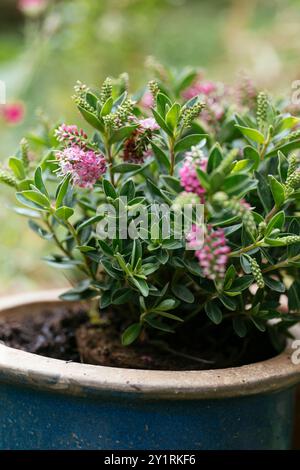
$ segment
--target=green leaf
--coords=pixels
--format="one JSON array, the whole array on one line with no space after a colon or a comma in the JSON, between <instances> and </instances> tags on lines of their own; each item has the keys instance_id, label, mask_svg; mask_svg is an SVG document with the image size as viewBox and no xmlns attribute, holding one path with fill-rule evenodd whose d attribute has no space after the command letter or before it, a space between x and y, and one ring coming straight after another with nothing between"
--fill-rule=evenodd
<instances>
[{"instance_id":1,"label":"green leaf","mask_svg":"<svg viewBox=\"0 0 300 470\"><path fill-rule=\"evenodd\" d=\"M171 109L172 103L169 97L163 93L161 92L160 91L157 95L156 100L157 110L159 114L163 117L165 117L167 105Z\"/></svg>"},{"instance_id":2,"label":"green leaf","mask_svg":"<svg viewBox=\"0 0 300 470\"><path fill-rule=\"evenodd\" d=\"M187 88L194 82L197 77L198 72L195 70L188 70L190 71L186 72L182 75L180 75L180 76L176 83L176 94L179 95L180 95L181 92Z\"/></svg>"},{"instance_id":3,"label":"green leaf","mask_svg":"<svg viewBox=\"0 0 300 470\"><path fill-rule=\"evenodd\" d=\"M173 329L157 320L152 316L154 315L148 315L146 316L145 317L145 322L147 323L153 328L169 333L174 333Z\"/></svg>"},{"instance_id":4,"label":"green leaf","mask_svg":"<svg viewBox=\"0 0 300 470\"><path fill-rule=\"evenodd\" d=\"M246 322L242 317L238 316L233 318L233 328L235 332L239 337L243 338L246 336L247 332L247 327Z\"/></svg>"},{"instance_id":5,"label":"green leaf","mask_svg":"<svg viewBox=\"0 0 300 470\"><path fill-rule=\"evenodd\" d=\"M21 180L25 179L26 175L25 176L25 171L23 163L21 160L15 157L10 157L9 160L8 164L10 168L13 172L16 178L20 180Z\"/></svg>"},{"instance_id":6,"label":"green leaf","mask_svg":"<svg viewBox=\"0 0 300 470\"><path fill-rule=\"evenodd\" d=\"M164 151L155 144L152 141L151 143L152 149L155 156L158 162L169 171L170 169L170 161L168 157Z\"/></svg>"},{"instance_id":7,"label":"green leaf","mask_svg":"<svg viewBox=\"0 0 300 470\"><path fill-rule=\"evenodd\" d=\"M148 187L152 194L157 196L159 197L165 201L170 205L172 204L172 202L170 198L159 188L149 179L147 179L146 182Z\"/></svg>"},{"instance_id":8,"label":"green leaf","mask_svg":"<svg viewBox=\"0 0 300 470\"><path fill-rule=\"evenodd\" d=\"M280 239L282 238L274 238L266 237L264 238L264 242L266 245L273 246L287 246L287 245L286 241L282 240Z\"/></svg>"},{"instance_id":9,"label":"green leaf","mask_svg":"<svg viewBox=\"0 0 300 470\"><path fill-rule=\"evenodd\" d=\"M279 229L280 231L283 227L285 222L285 215L284 211L280 211L272 217L267 226L265 234L267 237L271 234L274 229Z\"/></svg>"},{"instance_id":10,"label":"green leaf","mask_svg":"<svg viewBox=\"0 0 300 470\"><path fill-rule=\"evenodd\" d=\"M173 137L173 131L169 128L164 119L156 110L152 108L152 111L155 119L158 125L171 137Z\"/></svg>"},{"instance_id":11,"label":"green leaf","mask_svg":"<svg viewBox=\"0 0 300 470\"><path fill-rule=\"evenodd\" d=\"M112 199L116 199L118 196L114 187L109 180L105 179L103 179L102 182L104 192L106 196L112 198Z\"/></svg>"},{"instance_id":12,"label":"green leaf","mask_svg":"<svg viewBox=\"0 0 300 470\"><path fill-rule=\"evenodd\" d=\"M39 192L32 190L27 190L20 193L17 193L17 195L20 194L26 199L41 207L46 209L50 208L50 202L46 196Z\"/></svg>"},{"instance_id":13,"label":"green leaf","mask_svg":"<svg viewBox=\"0 0 300 470\"><path fill-rule=\"evenodd\" d=\"M252 316L250 318L253 323L258 330L262 332L265 332L266 330L266 323L261 320Z\"/></svg>"},{"instance_id":14,"label":"green leaf","mask_svg":"<svg viewBox=\"0 0 300 470\"><path fill-rule=\"evenodd\" d=\"M242 197L245 194L256 188L257 184L256 180L251 179L247 174L241 173L237 173L226 176L223 186L223 190L230 196L238 196Z\"/></svg>"},{"instance_id":15,"label":"green leaf","mask_svg":"<svg viewBox=\"0 0 300 470\"><path fill-rule=\"evenodd\" d=\"M275 203L276 207L279 208L282 206L285 200L285 190L284 186L271 175L269 175L268 178L270 184L271 190Z\"/></svg>"},{"instance_id":16,"label":"green leaf","mask_svg":"<svg viewBox=\"0 0 300 470\"><path fill-rule=\"evenodd\" d=\"M248 146L244 148L243 153L244 157L250 160L252 160L253 164L253 169L257 170L257 169L259 166L260 161L260 157L256 149L250 146Z\"/></svg>"},{"instance_id":17,"label":"green leaf","mask_svg":"<svg viewBox=\"0 0 300 470\"><path fill-rule=\"evenodd\" d=\"M246 274L250 274L252 271L248 256L243 254L240 257L240 262L243 270Z\"/></svg>"},{"instance_id":18,"label":"green leaf","mask_svg":"<svg viewBox=\"0 0 300 470\"><path fill-rule=\"evenodd\" d=\"M123 332L121 340L122 340L122 344L125 346L127 346L131 344L137 339L141 332L142 328L141 324L139 323L135 323L131 325Z\"/></svg>"},{"instance_id":19,"label":"green leaf","mask_svg":"<svg viewBox=\"0 0 300 470\"><path fill-rule=\"evenodd\" d=\"M252 170L253 166L253 161L249 159L242 159L244 160L240 160L235 163L234 163L231 173L246 172L248 172Z\"/></svg>"},{"instance_id":20,"label":"green leaf","mask_svg":"<svg viewBox=\"0 0 300 470\"><path fill-rule=\"evenodd\" d=\"M257 143L262 144L264 143L265 139L264 135L259 131L255 129L238 125L239 124L235 124L235 128L236 127L240 130L243 135L247 137L251 140Z\"/></svg>"},{"instance_id":21,"label":"green leaf","mask_svg":"<svg viewBox=\"0 0 300 470\"><path fill-rule=\"evenodd\" d=\"M115 173L123 174L133 172L138 170L142 168L142 166L138 164L130 163L126 163L122 164L119 164L112 167L112 172Z\"/></svg>"},{"instance_id":22,"label":"green leaf","mask_svg":"<svg viewBox=\"0 0 300 470\"><path fill-rule=\"evenodd\" d=\"M149 287L147 283L144 279L142 279L135 277L131 277L133 278L130 278L135 287L137 287L137 288L144 297L147 297L149 294Z\"/></svg>"},{"instance_id":23,"label":"green leaf","mask_svg":"<svg viewBox=\"0 0 300 470\"><path fill-rule=\"evenodd\" d=\"M98 242L98 243L100 247L103 252L104 253L108 256L114 256L114 252L112 248L103 240L99 239Z\"/></svg>"},{"instance_id":24,"label":"green leaf","mask_svg":"<svg viewBox=\"0 0 300 470\"><path fill-rule=\"evenodd\" d=\"M155 307L156 310L165 311L171 310L177 307L178 306L178 302L177 300L172 298L167 298L169 299L165 299Z\"/></svg>"},{"instance_id":25,"label":"green leaf","mask_svg":"<svg viewBox=\"0 0 300 470\"><path fill-rule=\"evenodd\" d=\"M290 311L295 311L300 312L300 282L299 280L295 280L288 290L288 306Z\"/></svg>"},{"instance_id":26,"label":"green leaf","mask_svg":"<svg viewBox=\"0 0 300 470\"><path fill-rule=\"evenodd\" d=\"M41 218L39 212L29 209L21 207L12 207L12 210L16 213L23 216L31 218L36 218L40 219Z\"/></svg>"},{"instance_id":27,"label":"green leaf","mask_svg":"<svg viewBox=\"0 0 300 470\"><path fill-rule=\"evenodd\" d=\"M67 174L62 181L59 186L57 191L56 200L56 208L58 208L63 205L64 199L67 193L71 176L70 174Z\"/></svg>"},{"instance_id":28,"label":"green leaf","mask_svg":"<svg viewBox=\"0 0 300 470\"><path fill-rule=\"evenodd\" d=\"M142 250L142 246L140 241L136 239L134 239L133 244L131 256L131 265L133 269L135 269L139 260L142 260L142 254L143 254Z\"/></svg>"},{"instance_id":29,"label":"green leaf","mask_svg":"<svg viewBox=\"0 0 300 470\"><path fill-rule=\"evenodd\" d=\"M265 276L264 277L264 281L267 286L273 291L281 293L285 292L285 285L281 282L272 278Z\"/></svg>"},{"instance_id":30,"label":"green leaf","mask_svg":"<svg viewBox=\"0 0 300 470\"><path fill-rule=\"evenodd\" d=\"M121 195L119 196L127 197L127 201L130 202L135 196L135 186L132 180L128 180L121 188L119 194Z\"/></svg>"},{"instance_id":31,"label":"green leaf","mask_svg":"<svg viewBox=\"0 0 300 470\"><path fill-rule=\"evenodd\" d=\"M61 206L55 211L55 215L60 219L64 220L68 220L74 213L74 211L73 209L66 206Z\"/></svg>"},{"instance_id":32,"label":"green leaf","mask_svg":"<svg viewBox=\"0 0 300 470\"><path fill-rule=\"evenodd\" d=\"M194 294L183 284L172 284L171 288L173 293L176 297L184 302L189 303L193 303L195 299Z\"/></svg>"},{"instance_id":33,"label":"green leaf","mask_svg":"<svg viewBox=\"0 0 300 470\"><path fill-rule=\"evenodd\" d=\"M167 113L166 116L166 123L168 127L174 131L176 128L177 127L181 109L181 107L179 103L174 103Z\"/></svg>"},{"instance_id":34,"label":"green leaf","mask_svg":"<svg viewBox=\"0 0 300 470\"><path fill-rule=\"evenodd\" d=\"M216 303L212 301L208 301L205 305L205 311L210 320L217 325L221 323L223 316L221 309L220 309Z\"/></svg>"},{"instance_id":35,"label":"green leaf","mask_svg":"<svg viewBox=\"0 0 300 470\"><path fill-rule=\"evenodd\" d=\"M101 293L100 302L100 309L104 309L111 305L112 301L111 296L111 291L109 290Z\"/></svg>"},{"instance_id":36,"label":"green leaf","mask_svg":"<svg viewBox=\"0 0 300 470\"><path fill-rule=\"evenodd\" d=\"M184 322L184 320L176 315L163 311L161 311L154 309L156 310L153 310L157 315L170 319L181 322Z\"/></svg>"},{"instance_id":37,"label":"green leaf","mask_svg":"<svg viewBox=\"0 0 300 470\"><path fill-rule=\"evenodd\" d=\"M283 118L282 118L278 132L282 132L283 130L290 129L292 128L298 124L300 120L298 117L291 116L287 116Z\"/></svg>"},{"instance_id":38,"label":"green leaf","mask_svg":"<svg viewBox=\"0 0 300 470\"><path fill-rule=\"evenodd\" d=\"M86 121L89 124L94 128L102 132L104 131L104 126L102 122L97 118L95 114L91 113L91 112L86 110L80 106L78 106L78 108L83 117Z\"/></svg>"},{"instance_id":39,"label":"green leaf","mask_svg":"<svg viewBox=\"0 0 300 470\"><path fill-rule=\"evenodd\" d=\"M35 185L39 191L43 193L48 199L49 197L47 190L43 181L42 172L42 171L41 167L37 167L37 168L34 175L34 181Z\"/></svg>"},{"instance_id":40,"label":"green leaf","mask_svg":"<svg viewBox=\"0 0 300 470\"><path fill-rule=\"evenodd\" d=\"M48 208L43 207L28 199L20 192L16 193L16 199L22 204L26 206L34 209L40 211L48 211Z\"/></svg>"},{"instance_id":41,"label":"green leaf","mask_svg":"<svg viewBox=\"0 0 300 470\"><path fill-rule=\"evenodd\" d=\"M269 158L277 155L277 154L279 150L282 151L283 154L289 154L292 150L299 149L300 147L300 139L296 139L294 140L289 142L282 145L276 146L271 150L267 153L266 152L265 158Z\"/></svg>"},{"instance_id":42,"label":"green leaf","mask_svg":"<svg viewBox=\"0 0 300 470\"><path fill-rule=\"evenodd\" d=\"M54 256L49 256L41 258L46 262L46 263L57 268L64 269L70 269L74 270L74 268L81 265L81 263L79 260L75 260L64 257L57 255L52 255Z\"/></svg>"},{"instance_id":43,"label":"green leaf","mask_svg":"<svg viewBox=\"0 0 300 470\"><path fill-rule=\"evenodd\" d=\"M121 305L128 302L132 297L132 292L127 286L126 288L122 288L117 290L113 292L112 299L112 304L115 305Z\"/></svg>"},{"instance_id":44,"label":"green leaf","mask_svg":"<svg viewBox=\"0 0 300 470\"><path fill-rule=\"evenodd\" d=\"M29 220L28 223L29 227L43 239L47 240L51 240L53 238L53 234L51 233L50 233L44 229L38 224L32 220Z\"/></svg>"},{"instance_id":45,"label":"green leaf","mask_svg":"<svg viewBox=\"0 0 300 470\"><path fill-rule=\"evenodd\" d=\"M300 235L300 218L292 218L290 222L288 227L288 231L289 233L293 233L297 235ZM289 245L288 250L288 257L291 258L296 256L300 254L300 244L297 245L295 244L291 245Z\"/></svg>"},{"instance_id":46,"label":"green leaf","mask_svg":"<svg viewBox=\"0 0 300 470\"><path fill-rule=\"evenodd\" d=\"M220 144L216 142L210 151L207 166L207 173L209 174L217 168L220 164L223 159L223 155L222 150Z\"/></svg>"},{"instance_id":47,"label":"green leaf","mask_svg":"<svg viewBox=\"0 0 300 470\"><path fill-rule=\"evenodd\" d=\"M178 178L172 176L166 175L161 175L161 177L163 180L167 189L168 189L173 192L177 195L178 193L182 191L182 188L178 179Z\"/></svg>"},{"instance_id":48,"label":"green leaf","mask_svg":"<svg viewBox=\"0 0 300 470\"><path fill-rule=\"evenodd\" d=\"M199 144L199 142L203 139L208 137L208 135L206 134L192 134L184 137L176 143L174 148L175 152L183 152L190 149L193 146Z\"/></svg>"},{"instance_id":49,"label":"green leaf","mask_svg":"<svg viewBox=\"0 0 300 470\"><path fill-rule=\"evenodd\" d=\"M196 170L197 176L202 186L207 190L211 189L210 188L210 180L208 174L204 172L201 168L196 168Z\"/></svg>"},{"instance_id":50,"label":"green leaf","mask_svg":"<svg viewBox=\"0 0 300 470\"><path fill-rule=\"evenodd\" d=\"M101 117L108 115L111 112L113 104L113 98L111 97L107 99L107 100L102 107L100 114Z\"/></svg>"},{"instance_id":51,"label":"green leaf","mask_svg":"<svg viewBox=\"0 0 300 470\"><path fill-rule=\"evenodd\" d=\"M104 216L102 213L101 215L97 215L85 220L77 227L77 231L78 233L85 228L98 222L102 220L103 220Z\"/></svg>"},{"instance_id":52,"label":"green leaf","mask_svg":"<svg viewBox=\"0 0 300 470\"><path fill-rule=\"evenodd\" d=\"M230 288L237 274L235 267L231 264L227 270L225 274L223 286L224 290L226 290Z\"/></svg>"},{"instance_id":53,"label":"green leaf","mask_svg":"<svg viewBox=\"0 0 300 470\"><path fill-rule=\"evenodd\" d=\"M260 172L255 172L255 176L258 181L257 191L261 202L266 212L269 212L272 208L273 204L271 191L270 191L268 182Z\"/></svg>"},{"instance_id":54,"label":"green leaf","mask_svg":"<svg viewBox=\"0 0 300 470\"><path fill-rule=\"evenodd\" d=\"M246 275L235 279L230 289L226 289L226 294L229 295L235 294L239 294L244 290L250 287L254 281L254 277L251 275Z\"/></svg>"},{"instance_id":55,"label":"green leaf","mask_svg":"<svg viewBox=\"0 0 300 470\"><path fill-rule=\"evenodd\" d=\"M237 307L235 300L230 297L227 296L223 294L219 297L220 300L223 304L228 310L235 311Z\"/></svg>"}]
</instances>

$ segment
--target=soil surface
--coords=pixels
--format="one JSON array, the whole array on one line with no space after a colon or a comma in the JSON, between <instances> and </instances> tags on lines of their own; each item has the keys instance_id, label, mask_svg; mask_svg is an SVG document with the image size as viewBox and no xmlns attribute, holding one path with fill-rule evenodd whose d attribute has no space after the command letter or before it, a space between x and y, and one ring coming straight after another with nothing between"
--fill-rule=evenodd
<instances>
[{"instance_id":1,"label":"soil surface","mask_svg":"<svg viewBox=\"0 0 300 470\"><path fill-rule=\"evenodd\" d=\"M102 321L101 325L92 325L86 312L80 308L57 307L53 309L48 309L37 315L26 317L21 320L10 319L0 320L0 340L8 346L44 356L68 361L81 362L89 364L129 368L165 370L197 370L233 367L256 362L273 357L276 353L268 340L267 336L255 331L246 340L238 338L232 331L231 323L218 328L212 325L205 328L197 323L184 326L174 335L161 336L152 340L146 337L130 346L125 347L120 344L120 334L128 325L113 323L113 316L110 312Z\"/></svg>"}]
</instances>

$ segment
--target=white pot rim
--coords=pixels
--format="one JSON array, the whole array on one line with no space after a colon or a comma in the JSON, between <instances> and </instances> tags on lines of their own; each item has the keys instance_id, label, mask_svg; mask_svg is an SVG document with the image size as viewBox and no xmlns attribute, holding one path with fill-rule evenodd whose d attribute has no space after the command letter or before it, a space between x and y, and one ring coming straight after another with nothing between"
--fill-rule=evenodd
<instances>
[{"instance_id":1,"label":"white pot rim","mask_svg":"<svg viewBox=\"0 0 300 470\"><path fill-rule=\"evenodd\" d=\"M108 393L112 396L124 395L153 399L209 399L235 397L274 392L293 386L300 382L300 365L293 364L291 357L293 350L290 344L283 353L271 359L241 367L200 371L162 371L129 369L89 365L48 358L22 351L0 344L0 381L20 386L24 385L43 390L72 395L102 395ZM61 291L52 290L7 297L0 300L0 316L15 315L22 315L46 306L50 307L59 302L58 297Z\"/></svg>"}]
</instances>

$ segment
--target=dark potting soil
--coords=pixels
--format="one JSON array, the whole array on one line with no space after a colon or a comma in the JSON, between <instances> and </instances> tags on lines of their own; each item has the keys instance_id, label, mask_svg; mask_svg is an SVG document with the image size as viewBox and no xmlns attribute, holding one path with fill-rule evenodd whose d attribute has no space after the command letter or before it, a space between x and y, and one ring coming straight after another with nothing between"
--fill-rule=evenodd
<instances>
[{"instance_id":1,"label":"dark potting soil","mask_svg":"<svg viewBox=\"0 0 300 470\"><path fill-rule=\"evenodd\" d=\"M228 324L221 328L209 325L205 328L190 324L181 328L176 335L162 336L158 339L152 340L146 337L130 346L125 347L121 345L120 336L125 324L113 322L113 316L110 312L100 325L92 325L86 312L80 308L55 307L57 308L45 310L38 315L26 316L20 320L12 319L0 319L0 340L8 346L44 356L63 360L115 367L164 370L198 370L234 367L267 359L276 355L275 351L268 340L267 336L255 331L246 339L241 339L232 333L232 326Z\"/></svg>"}]
</instances>

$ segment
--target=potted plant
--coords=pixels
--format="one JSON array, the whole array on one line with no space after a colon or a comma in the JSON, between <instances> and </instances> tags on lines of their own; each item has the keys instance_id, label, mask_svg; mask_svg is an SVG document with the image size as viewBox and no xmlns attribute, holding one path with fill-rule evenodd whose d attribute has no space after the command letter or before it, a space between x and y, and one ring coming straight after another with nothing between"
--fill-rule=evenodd
<instances>
[{"instance_id":1,"label":"potted plant","mask_svg":"<svg viewBox=\"0 0 300 470\"><path fill-rule=\"evenodd\" d=\"M300 367L292 353L290 328L299 322L299 294L300 238L299 205L300 170L296 154L291 153L300 146L298 118L291 115L284 101L272 101L265 92L257 93L250 83L243 82L237 91L206 80L196 71L171 72L157 67L159 78L149 83L149 89L129 98L127 75L115 80L106 79L99 91L80 83L76 84L74 100L81 114L94 131L88 132L74 125L58 124L53 128L44 120L43 133L23 141L17 155L9 159L8 170L1 170L0 180L15 189L19 206L14 210L29 217L29 227L41 237L54 243L58 251L44 259L51 265L66 270L73 286L57 300L56 293L43 293L33 298L13 298L2 305L0 332L0 396L5 405L0 412L1 448L190 449L238 449L289 448L291 439L295 385L300 381Z\"/></svg>"}]
</instances>

